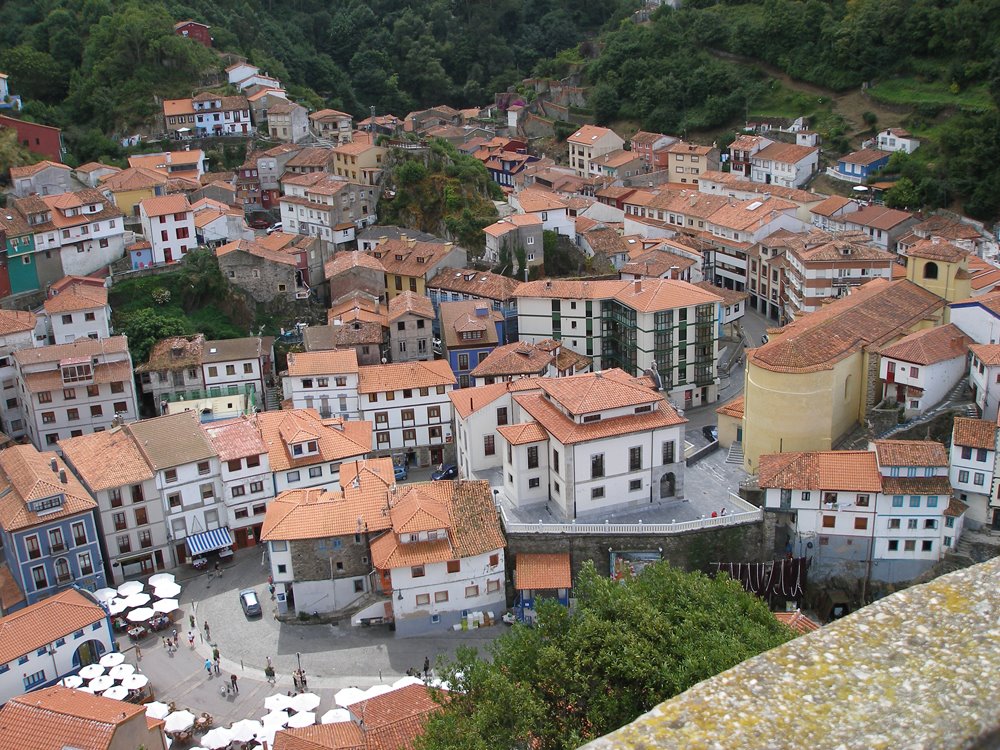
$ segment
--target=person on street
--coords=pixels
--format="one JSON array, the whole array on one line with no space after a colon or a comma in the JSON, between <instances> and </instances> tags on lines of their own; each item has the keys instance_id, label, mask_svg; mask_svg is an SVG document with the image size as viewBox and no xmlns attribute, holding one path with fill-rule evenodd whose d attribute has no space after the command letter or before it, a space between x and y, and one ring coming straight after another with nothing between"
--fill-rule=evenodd
<instances>
[{"instance_id":1,"label":"person on street","mask_svg":"<svg viewBox=\"0 0 1000 750\"><path fill-rule=\"evenodd\" d=\"M429 678L430 665L429 658L425 655L423 670L425 680Z\"/></svg>"},{"instance_id":2,"label":"person on street","mask_svg":"<svg viewBox=\"0 0 1000 750\"><path fill-rule=\"evenodd\" d=\"M135 652L136 662L141 661L142 657L142 654L141 649L139 645L136 645L134 650Z\"/></svg>"},{"instance_id":3,"label":"person on street","mask_svg":"<svg viewBox=\"0 0 1000 750\"><path fill-rule=\"evenodd\" d=\"M208 676L211 677L212 671L212 665L211 663L207 658L204 664Z\"/></svg>"},{"instance_id":4,"label":"person on street","mask_svg":"<svg viewBox=\"0 0 1000 750\"><path fill-rule=\"evenodd\" d=\"M188 636L189 646L192 650L194 648L195 638L195 634L194 630L189 630Z\"/></svg>"},{"instance_id":5,"label":"person on street","mask_svg":"<svg viewBox=\"0 0 1000 750\"><path fill-rule=\"evenodd\" d=\"M232 674L230 679L233 692L236 694L239 694L239 690L237 682L237 676L234 674Z\"/></svg>"},{"instance_id":6,"label":"person on street","mask_svg":"<svg viewBox=\"0 0 1000 750\"><path fill-rule=\"evenodd\" d=\"M215 675L219 677L221 672L220 669L220 661L218 657L216 657L213 662Z\"/></svg>"},{"instance_id":7,"label":"person on street","mask_svg":"<svg viewBox=\"0 0 1000 750\"><path fill-rule=\"evenodd\" d=\"M210 627L207 619L203 624L203 630L204 628L206 642L210 640Z\"/></svg>"}]
</instances>

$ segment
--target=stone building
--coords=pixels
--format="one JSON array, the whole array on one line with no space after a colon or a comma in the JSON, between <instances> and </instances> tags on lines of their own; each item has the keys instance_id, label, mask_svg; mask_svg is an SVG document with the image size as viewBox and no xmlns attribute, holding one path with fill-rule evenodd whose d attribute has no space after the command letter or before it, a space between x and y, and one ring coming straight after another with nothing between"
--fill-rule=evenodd
<instances>
[{"instance_id":1,"label":"stone building","mask_svg":"<svg viewBox=\"0 0 1000 750\"><path fill-rule=\"evenodd\" d=\"M258 243L244 240L240 240L224 245L216 250L221 271L230 283L246 291L258 302L268 302L277 297L292 298L297 290L296 275L296 260L289 254L269 250Z\"/></svg>"},{"instance_id":2,"label":"stone building","mask_svg":"<svg viewBox=\"0 0 1000 750\"><path fill-rule=\"evenodd\" d=\"M359 291L364 292L379 300L384 300L386 289L384 268L379 260L367 254L356 251L338 253L324 265L324 275L329 284L329 300L336 301L350 293Z\"/></svg>"}]
</instances>

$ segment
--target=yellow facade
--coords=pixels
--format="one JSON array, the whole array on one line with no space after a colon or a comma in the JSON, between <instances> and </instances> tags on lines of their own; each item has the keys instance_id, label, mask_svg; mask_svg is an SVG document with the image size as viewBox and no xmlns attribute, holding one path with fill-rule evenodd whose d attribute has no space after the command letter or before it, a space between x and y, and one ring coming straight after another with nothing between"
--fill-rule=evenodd
<instances>
[{"instance_id":1,"label":"yellow facade","mask_svg":"<svg viewBox=\"0 0 1000 750\"><path fill-rule=\"evenodd\" d=\"M971 298L971 274L969 273L967 260L963 259L959 262L950 262L942 260L911 256L907 260L907 279L936 294L950 303ZM946 307L946 318L944 322L948 323Z\"/></svg>"},{"instance_id":2,"label":"yellow facade","mask_svg":"<svg viewBox=\"0 0 1000 750\"><path fill-rule=\"evenodd\" d=\"M385 276L387 301L401 294L406 291L411 291L420 296L426 296L425 280L423 276L412 276L400 274L386 273ZM411 288L410 284L411 279L416 281L415 288Z\"/></svg>"},{"instance_id":3,"label":"yellow facade","mask_svg":"<svg viewBox=\"0 0 1000 750\"><path fill-rule=\"evenodd\" d=\"M141 189L120 191L111 194L117 208L127 217L134 216L138 216L138 206L144 200L155 197L154 187Z\"/></svg>"}]
</instances>

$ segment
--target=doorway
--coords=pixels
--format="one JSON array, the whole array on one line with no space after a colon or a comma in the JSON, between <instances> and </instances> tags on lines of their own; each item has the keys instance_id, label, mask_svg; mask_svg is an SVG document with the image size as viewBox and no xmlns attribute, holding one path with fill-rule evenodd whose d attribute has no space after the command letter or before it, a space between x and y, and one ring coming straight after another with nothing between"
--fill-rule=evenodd
<instances>
[{"instance_id":1,"label":"doorway","mask_svg":"<svg viewBox=\"0 0 1000 750\"><path fill-rule=\"evenodd\" d=\"M662 499L671 497L675 495L676 487L676 479L674 473L668 472L661 476L660 483L660 498Z\"/></svg>"},{"instance_id":2,"label":"doorway","mask_svg":"<svg viewBox=\"0 0 1000 750\"><path fill-rule=\"evenodd\" d=\"M86 666L98 661L105 650L104 644L97 640L91 639L81 644L74 653L72 661L74 668Z\"/></svg>"}]
</instances>

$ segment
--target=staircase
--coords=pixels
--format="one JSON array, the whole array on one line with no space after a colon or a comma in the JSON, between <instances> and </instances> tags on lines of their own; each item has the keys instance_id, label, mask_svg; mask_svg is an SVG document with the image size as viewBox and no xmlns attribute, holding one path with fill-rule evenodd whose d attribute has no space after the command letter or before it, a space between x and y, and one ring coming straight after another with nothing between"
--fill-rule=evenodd
<instances>
[{"instance_id":1,"label":"staircase","mask_svg":"<svg viewBox=\"0 0 1000 750\"><path fill-rule=\"evenodd\" d=\"M730 447L726 459L726 463L742 466L744 462L744 454L741 442L734 442Z\"/></svg>"},{"instance_id":2,"label":"staircase","mask_svg":"<svg viewBox=\"0 0 1000 750\"><path fill-rule=\"evenodd\" d=\"M268 387L265 392L265 410L270 411L275 411L280 409L281 393L279 389L274 387Z\"/></svg>"},{"instance_id":3,"label":"staircase","mask_svg":"<svg viewBox=\"0 0 1000 750\"><path fill-rule=\"evenodd\" d=\"M866 450L870 439L869 433L866 427L862 425L857 425L854 430L849 433L834 445L834 450Z\"/></svg>"}]
</instances>

